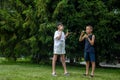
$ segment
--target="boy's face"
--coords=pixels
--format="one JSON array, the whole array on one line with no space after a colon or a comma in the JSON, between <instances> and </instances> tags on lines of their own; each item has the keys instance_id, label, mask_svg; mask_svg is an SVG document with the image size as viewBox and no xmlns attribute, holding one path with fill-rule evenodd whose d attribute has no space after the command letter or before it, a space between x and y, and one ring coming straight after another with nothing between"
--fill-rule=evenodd
<instances>
[{"instance_id":1,"label":"boy's face","mask_svg":"<svg viewBox=\"0 0 120 80\"><path fill-rule=\"evenodd\" d=\"M92 33L92 28L88 26L86 26L86 33L88 34Z\"/></svg>"},{"instance_id":2,"label":"boy's face","mask_svg":"<svg viewBox=\"0 0 120 80\"><path fill-rule=\"evenodd\" d=\"M62 31L64 29L63 25L59 25L58 28L58 29Z\"/></svg>"}]
</instances>

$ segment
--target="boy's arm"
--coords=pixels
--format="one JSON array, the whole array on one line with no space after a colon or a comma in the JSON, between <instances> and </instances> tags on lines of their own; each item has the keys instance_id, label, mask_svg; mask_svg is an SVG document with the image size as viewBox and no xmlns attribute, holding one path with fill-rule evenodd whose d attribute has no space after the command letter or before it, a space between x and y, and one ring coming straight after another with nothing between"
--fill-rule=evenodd
<instances>
[{"instance_id":1,"label":"boy's arm","mask_svg":"<svg viewBox=\"0 0 120 80\"><path fill-rule=\"evenodd\" d=\"M93 44L94 46L95 38L95 34L94 36L93 34L92 39L91 41L89 37L88 36L88 40L92 46Z\"/></svg>"},{"instance_id":2,"label":"boy's arm","mask_svg":"<svg viewBox=\"0 0 120 80\"><path fill-rule=\"evenodd\" d=\"M84 40L86 35L85 36L83 32L81 32L81 34L79 38L79 40L80 42Z\"/></svg>"}]
</instances>

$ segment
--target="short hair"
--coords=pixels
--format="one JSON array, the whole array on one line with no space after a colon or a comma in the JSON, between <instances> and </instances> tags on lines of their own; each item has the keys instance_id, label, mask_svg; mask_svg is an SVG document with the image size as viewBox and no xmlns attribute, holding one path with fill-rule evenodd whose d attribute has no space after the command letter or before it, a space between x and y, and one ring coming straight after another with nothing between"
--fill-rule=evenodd
<instances>
[{"instance_id":1,"label":"short hair","mask_svg":"<svg viewBox=\"0 0 120 80\"><path fill-rule=\"evenodd\" d=\"M85 27L90 27L93 31L93 27L94 26L88 25Z\"/></svg>"}]
</instances>

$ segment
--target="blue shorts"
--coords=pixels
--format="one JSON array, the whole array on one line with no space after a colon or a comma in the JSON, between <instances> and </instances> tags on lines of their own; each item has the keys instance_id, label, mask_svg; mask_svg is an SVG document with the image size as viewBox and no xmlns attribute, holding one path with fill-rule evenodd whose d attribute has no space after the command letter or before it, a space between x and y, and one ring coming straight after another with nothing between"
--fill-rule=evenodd
<instances>
[{"instance_id":1,"label":"blue shorts","mask_svg":"<svg viewBox=\"0 0 120 80\"><path fill-rule=\"evenodd\" d=\"M85 51L84 56L85 61L95 62L95 53L90 52L86 52Z\"/></svg>"}]
</instances>

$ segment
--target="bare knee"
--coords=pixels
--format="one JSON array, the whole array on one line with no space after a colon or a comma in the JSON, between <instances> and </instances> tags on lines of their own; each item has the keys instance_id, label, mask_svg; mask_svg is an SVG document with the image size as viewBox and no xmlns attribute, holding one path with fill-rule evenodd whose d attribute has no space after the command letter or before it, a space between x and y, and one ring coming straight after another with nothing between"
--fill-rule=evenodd
<instances>
[{"instance_id":1,"label":"bare knee","mask_svg":"<svg viewBox=\"0 0 120 80\"><path fill-rule=\"evenodd\" d=\"M95 62L91 62L93 67L94 65L95 67Z\"/></svg>"},{"instance_id":2,"label":"bare knee","mask_svg":"<svg viewBox=\"0 0 120 80\"><path fill-rule=\"evenodd\" d=\"M89 65L91 63L88 61L86 61L86 65Z\"/></svg>"},{"instance_id":3,"label":"bare knee","mask_svg":"<svg viewBox=\"0 0 120 80\"><path fill-rule=\"evenodd\" d=\"M53 57L53 61L55 61L56 63L57 59L57 55L54 55Z\"/></svg>"},{"instance_id":4,"label":"bare knee","mask_svg":"<svg viewBox=\"0 0 120 80\"><path fill-rule=\"evenodd\" d=\"M63 55L61 55L61 62L65 62L65 56Z\"/></svg>"}]
</instances>

